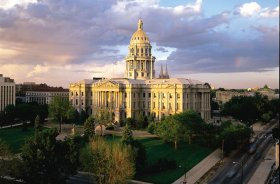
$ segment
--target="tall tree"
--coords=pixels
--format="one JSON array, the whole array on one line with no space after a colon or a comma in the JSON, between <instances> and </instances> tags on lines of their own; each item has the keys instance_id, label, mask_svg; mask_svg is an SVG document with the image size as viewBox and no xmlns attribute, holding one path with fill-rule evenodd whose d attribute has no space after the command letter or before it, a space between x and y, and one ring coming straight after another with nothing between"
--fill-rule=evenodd
<instances>
[{"instance_id":1,"label":"tall tree","mask_svg":"<svg viewBox=\"0 0 280 184\"><path fill-rule=\"evenodd\" d=\"M59 132L61 132L61 127L63 120L67 118L69 110L71 107L71 106L68 100L63 99L62 97L56 96L51 101L49 105L49 116L53 118L58 121L59 121Z\"/></svg>"},{"instance_id":2,"label":"tall tree","mask_svg":"<svg viewBox=\"0 0 280 184\"><path fill-rule=\"evenodd\" d=\"M127 180L133 177L135 171L134 166L133 159L134 161L133 155L134 155L132 150L130 147L123 144L114 142L112 143L105 142L101 137L97 137L91 142L91 147L92 151L91 152L93 156L94 164L91 172L94 174L95 179L98 184L110 184L117 183L122 184L127 183Z\"/></svg>"},{"instance_id":3,"label":"tall tree","mask_svg":"<svg viewBox=\"0 0 280 184\"><path fill-rule=\"evenodd\" d=\"M42 131L35 134L35 136L27 140L22 149L21 157L22 159L22 166L25 170L22 170L23 174L22 178L25 182L30 183L44 183L48 184L63 183L69 175L75 174L78 165L77 161L80 156L77 155L79 151L78 147L74 144L73 140L60 141L56 140L58 133L56 129L50 129Z\"/></svg>"},{"instance_id":4,"label":"tall tree","mask_svg":"<svg viewBox=\"0 0 280 184\"><path fill-rule=\"evenodd\" d=\"M84 135L89 138L92 138L95 134L95 121L93 117L91 116L89 117L88 117L84 124Z\"/></svg>"},{"instance_id":5,"label":"tall tree","mask_svg":"<svg viewBox=\"0 0 280 184\"><path fill-rule=\"evenodd\" d=\"M7 175L7 160L11 159L12 154L9 147L5 142L0 139L0 176L4 176Z\"/></svg>"},{"instance_id":6,"label":"tall tree","mask_svg":"<svg viewBox=\"0 0 280 184\"><path fill-rule=\"evenodd\" d=\"M133 134L131 130L127 124L126 125L123 130L122 133L122 137L121 141L126 144L129 144L133 142Z\"/></svg>"},{"instance_id":7,"label":"tall tree","mask_svg":"<svg viewBox=\"0 0 280 184\"><path fill-rule=\"evenodd\" d=\"M108 124L109 125L113 123L113 118L112 113L110 109L101 109L99 110L94 113L94 117L96 125L99 126L100 126L101 130L101 136L103 136L103 126L105 126L105 128Z\"/></svg>"},{"instance_id":8,"label":"tall tree","mask_svg":"<svg viewBox=\"0 0 280 184\"><path fill-rule=\"evenodd\" d=\"M177 143L185 138L187 132L181 121L180 121L172 115L167 117L161 122L158 125L156 129L156 134L160 137L165 141L169 141L174 142L174 148L177 149Z\"/></svg>"}]
</instances>

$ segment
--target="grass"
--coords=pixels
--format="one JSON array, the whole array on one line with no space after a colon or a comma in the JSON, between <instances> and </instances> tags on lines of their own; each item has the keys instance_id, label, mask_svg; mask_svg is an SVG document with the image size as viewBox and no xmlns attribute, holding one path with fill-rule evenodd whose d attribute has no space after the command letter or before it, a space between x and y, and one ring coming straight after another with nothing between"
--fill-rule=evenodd
<instances>
[{"instance_id":1,"label":"grass","mask_svg":"<svg viewBox=\"0 0 280 184\"><path fill-rule=\"evenodd\" d=\"M184 173L192 168L207 156L215 150L211 148L202 147L196 144L191 144L183 143L179 144L177 150L174 149L174 144L170 143L166 144L159 138L138 138L139 141L145 146L147 155L147 159L148 165L151 165L161 158L165 158L171 160L176 160L178 168L156 173L146 173L140 176L136 176L136 180L144 181L157 184L169 184L173 182L183 175ZM120 140L120 137L115 136L113 137L106 137L107 140L112 141L116 141Z\"/></svg>"},{"instance_id":2,"label":"grass","mask_svg":"<svg viewBox=\"0 0 280 184\"><path fill-rule=\"evenodd\" d=\"M27 127L29 128L25 131L22 131L22 127L14 127L12 128L0 129L0 139L1 139L5 142L10 146L12 152L15 153L19 153L21 148L25 141L25 139L29 137L34 135L34 128L32 127Z\"/></svg>"}]
</instances>

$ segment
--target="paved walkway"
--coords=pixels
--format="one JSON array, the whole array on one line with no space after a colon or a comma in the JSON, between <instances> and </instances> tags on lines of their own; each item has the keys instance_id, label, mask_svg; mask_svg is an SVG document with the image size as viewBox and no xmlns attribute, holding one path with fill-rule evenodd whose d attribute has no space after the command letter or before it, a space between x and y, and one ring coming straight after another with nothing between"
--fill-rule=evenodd
<instances>
[{"instance_id":1,"label":"paved walkway","mask_svg":"<svg viewBox=\"0 0 280 184\"><path fill-rule=\"evenodd\" d=\"M189 171L186 173L187 183L188 184L193 184L195 183L203 176L214 166L221 160L221 151L222 150L218 149L216 150L205 158ZM184 179L185 175L184 175L181 177L172 184L182 184L182 183Z\"/></svg>"},{"instance_id":2,"label":"paved walkway","mask_svg":"<svg viewBox=\"0 0 280 184\"><path fill-rule=\"evenodd\" d=\"M273 145L269 150L267 154L264 158L255 172L248 183L249 184L264 184L268 177L271 171L271 169L275 161L275 148Z\"/></svg>"},{"instance_id":3,"label":"paved walkway","mask_svg":"<svg viewBox=\"0 0 280 184\"><path fill-rule=\"evenodd\" d=\"M12 128L13 127L22 126L23 123L16 123L18 124L13 124L0 127L0 129ZM32 122L29 121L25 123L29 124Z\"/></svg>"}]
</instances>

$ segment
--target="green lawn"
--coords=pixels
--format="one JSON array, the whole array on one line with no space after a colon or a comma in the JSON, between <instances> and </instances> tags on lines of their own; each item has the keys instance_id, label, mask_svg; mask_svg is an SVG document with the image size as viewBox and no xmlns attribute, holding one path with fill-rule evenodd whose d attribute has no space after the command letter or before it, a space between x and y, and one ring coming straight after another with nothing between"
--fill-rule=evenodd
<instances>
[{"instance_id":1,"label":"green lawn","mask_svg":"<svg viewBox=\"0 0 280 184\"><path fill-rule=\"evenodd\" d=\"M178 166L181 165L181 168L177 166L177 169L169 170L162 172L151 174L153 173L147 173L141 176L137 176L137 180L149 182L157 184L170 184L176 180L184 174L184 167L186 168L186 172L192 168L204 158L215 150L211 148L202 147L196 144L191 145L184 143L179 144L177 150L174 149L174 144L170 143L165 145L161 139L157 138L138 138L139 141L145 146L147 154L147 159L148 165L154 164L158 159L162 158L166 158L170 160L176 160ZM114 137L106 137L106 139L112 141L112 140L117 141L121 138L116 136Z\"/></svg>"},{"instance_id":2,"label":"green lawn","mask_svg":"<svg viewBox=\"0 0 280 184\"><path fill-rule=\"evenodd\" d=\"M0 139L1 139L7 143L10 147L12 151L12 152L17 153L21 152L20 151L20 149L24 143L26 138L31 136L34 135L34 128L32 127L27 127L29 128L25 131L22 131L22 128L20 127L13 127L15 128L0 129Z\"/></svg>"},{"instance_id":3,"label":"green lawn","mask_svg":"<svg viewBox=\"0 0 280 184\"><path fill-rule=\"evenodd\" d=\"M181 169L179 166L177 169L169 170L163 172L152 174L146 174L137 178L142 181L151 182L157 184L168 184L173 182L184 174L184 166L187 172L189 170L193 167L214 150L210 148L206 148L195 144L190 145L186 143L183 143L178 146L177 150L174 149L174 145L170 143L171 144L164 144L162 140L157 138L147 138L145 139L139 139L141 143L145 145L148 159L148 164L150 165L156 162L160 158L166 158L172 160L176 160L178 166L181 165Z\"/></svg>"}]
</instances>

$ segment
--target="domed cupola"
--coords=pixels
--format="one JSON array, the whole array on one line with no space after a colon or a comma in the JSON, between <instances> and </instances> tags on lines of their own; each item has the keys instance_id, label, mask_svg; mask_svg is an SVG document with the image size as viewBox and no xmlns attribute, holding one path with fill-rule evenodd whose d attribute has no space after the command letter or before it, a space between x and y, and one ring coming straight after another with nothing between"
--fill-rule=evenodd
<instances>
[{"instance_id":1,"label":"domed cupola","mask_svg":"<svg viewBox=\"0 0 280 184\"><path fill-rule=\"evenodd\" d=\"M135 44L139 45L144 44L150 44L149 38L148 37L144 31L143 30L143 23L141 19L139 19L138 24L138 29L132 36L130 41L130 45L134 45Z\"/></svg>"},{"instance_id":2,"label":"domed cupola","mask_svg":"<svg viewBox=\"0 0 280 184\"><path fill-rule=\"evenodd\" d=\"M129 78L140 79L150 79L154 78L155 74L154 65L155 57L152 56L151 50L152 46L151 45L148 37L146 33L144 32L143 27L143 21L139 18L138 24L138 28L136 32L132 35L130 42L129 49L129 53L127 57L126 58L126 72L125 77Z\"/></svg>"}]
</instances>

